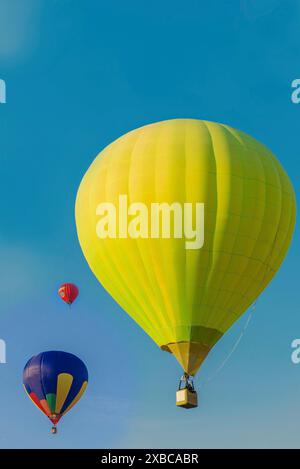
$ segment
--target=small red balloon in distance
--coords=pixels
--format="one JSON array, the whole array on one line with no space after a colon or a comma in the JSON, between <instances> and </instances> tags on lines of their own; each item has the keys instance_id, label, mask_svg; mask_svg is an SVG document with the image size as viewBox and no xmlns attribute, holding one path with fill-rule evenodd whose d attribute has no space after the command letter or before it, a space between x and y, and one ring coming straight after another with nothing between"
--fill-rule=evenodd
<instances>
[{"instance_id":1,"label":"small red balloon in distance","mask_svg":"<svg viewBox=\"0 0 300 469\"><path fill-rule=\"evenodd\" d=\"M71 283L66 283L61 285L58 291L58 293L61 299L70 305L74 302L77 297L79 293L77 286Z\"/></svg>"}]
</instances>

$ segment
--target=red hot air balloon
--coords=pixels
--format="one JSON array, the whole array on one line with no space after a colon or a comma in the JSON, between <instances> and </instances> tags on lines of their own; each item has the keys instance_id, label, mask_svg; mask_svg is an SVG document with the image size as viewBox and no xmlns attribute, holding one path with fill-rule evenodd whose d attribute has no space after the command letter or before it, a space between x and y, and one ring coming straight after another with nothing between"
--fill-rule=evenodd
<instances>
[{"instance_id":1,"label":"red hot air balloon","mask_svg":"<svg viewBox=\"0 0 300 469\"><path fill-rule=\"evenodd\" d=\"M77 297L79 293L79 291L76 285L71 283L66 283L61 285L58 291L60 298L68 304L70 305L74 302Z\"/></svg>"}]
</instances>

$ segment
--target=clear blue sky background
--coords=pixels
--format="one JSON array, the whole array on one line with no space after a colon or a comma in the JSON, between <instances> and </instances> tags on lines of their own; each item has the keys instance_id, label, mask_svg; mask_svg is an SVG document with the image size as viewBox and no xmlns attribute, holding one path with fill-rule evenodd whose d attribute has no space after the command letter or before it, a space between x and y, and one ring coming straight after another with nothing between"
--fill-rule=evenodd
<instances>
[{"instance_id":1,"label":"clear blue sky background","mask_svg":"<svg viewBox=\"0 0 300 469\"><path fill-rule=\"evenodd\" d=\"M5 448L148 447L300 447L299 429L300 409L300 367L291 363L291 341L300 336L299 279L299 231L295 233L294 242L279 273L259 300L246 334L229 362L213 380L205 384L229 352L247 320L245 315L217 345L197 378L197 387L202 383L199 409L189 412L175 408L174 395L181 369L172 357L160 351L115 303L96 281L85 262L77 241L73 215L75 195L82 176L97 153L107 144L127 131L147 123L175 117L189 117L219 121L246 131L269 146L278 157L299 191L299 152L300 106L291 103L291 80L300 77L300 2L296 0L186 0L119 1L85 0L0 0L0 77L7 82L7 104L0 106L0 310L0 337L7 342L7 364L0 365L0 399L1 419L0 446ZM74 352L86 362L90 373L89 387L81 402L62 420L57 437L49 435L49 422L31 403L22 390L22 368L31 355L50 348ZM62 281L74 281L80 286L81 296L70 312L55 293Z\"/></svg>"}]
</instances>

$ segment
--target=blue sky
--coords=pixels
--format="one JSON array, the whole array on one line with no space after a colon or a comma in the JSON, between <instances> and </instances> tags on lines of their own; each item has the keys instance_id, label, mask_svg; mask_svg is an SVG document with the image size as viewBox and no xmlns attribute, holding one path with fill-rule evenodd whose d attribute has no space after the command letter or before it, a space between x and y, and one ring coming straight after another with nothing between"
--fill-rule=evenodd
<instances>
[{"instance_id":1,"label":"blue sky","mask_svg":"<svg viewBox=\"0 0 300 469\"><path fill-rule=\"evenodd\" d=\"M175 117L191 117L222 122L245 131L262 141L273 150L289 174L298 193L299 189L299 152L300 106L291 102L291 80L300 77L300 0L216 0L204 1L154 0L150 2L131 1L61 0L0 0L0 76L7 84L7 103L0 106L0 160L1 164L0 207L0 337L7 342L7 364L0 365L1 448L175 447L298 447L300 367L291 363L291 341L300 336L300 311L298 297L299 230L295 232L294 241L281 270L259 300L248 328L238 348L222 371L205 384L228 354L247 320L247 312L213 350L198 376L200 407L187 413L175 407L173 399L181 369L172 357L161 352L104 291L87 266L78 245L73 215L75 195L82 176L97 153L107 144L127 131L147 123ZM74 352L86 362L90 375L89 387L81 402L62 420L57 437L50 436L48 421L29 401L22 389L22 369L29 357L49 348ZM56 290L63 281L75 281L82 293L71 311L57 297Z\"/></svg>"}]
</instances>

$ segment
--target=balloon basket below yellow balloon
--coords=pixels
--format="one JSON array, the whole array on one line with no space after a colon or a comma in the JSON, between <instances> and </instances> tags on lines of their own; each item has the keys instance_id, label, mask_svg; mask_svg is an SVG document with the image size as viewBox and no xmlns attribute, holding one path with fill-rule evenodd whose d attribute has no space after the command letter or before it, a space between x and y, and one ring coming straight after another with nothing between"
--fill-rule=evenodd
<instances>
[{"instance_id":1,"label":"balloon basket below yellow balloon","mask_svg":"<svg viewBox=\"0 0 300 469\"><path fill-rule=\"evenodd\" d=\"M198 406L198 399L197 392L195 391L192 379L185 373L180 380L178 389L176 393L176 406L188 409L195 408Z\"/></svg>"},{"instance_id":2,"label":"balloon basket below yellow balloon","mask_svg":"<svg viewBox=\"0 0 300 469\"><path fill-rule=\"evenodd\" d=\"M55 426L54 425L51 429L51 433L53 434L57 434L57 427Z\"/></svg>"},{"instance_id":3,"label":"balloon basket below yellow balloon","mask_svg":"<svg viewBox=\"0 0 300 469\"><path fill-rule=\"evenodd\" d=\"M196 408L198 405L198 401L197 392L195 391L190 391L187 389L181 389L183 390L178 390L176 393L176 405L177 407L181 407L187 409Z\"/></svg>"}]
</instances>

